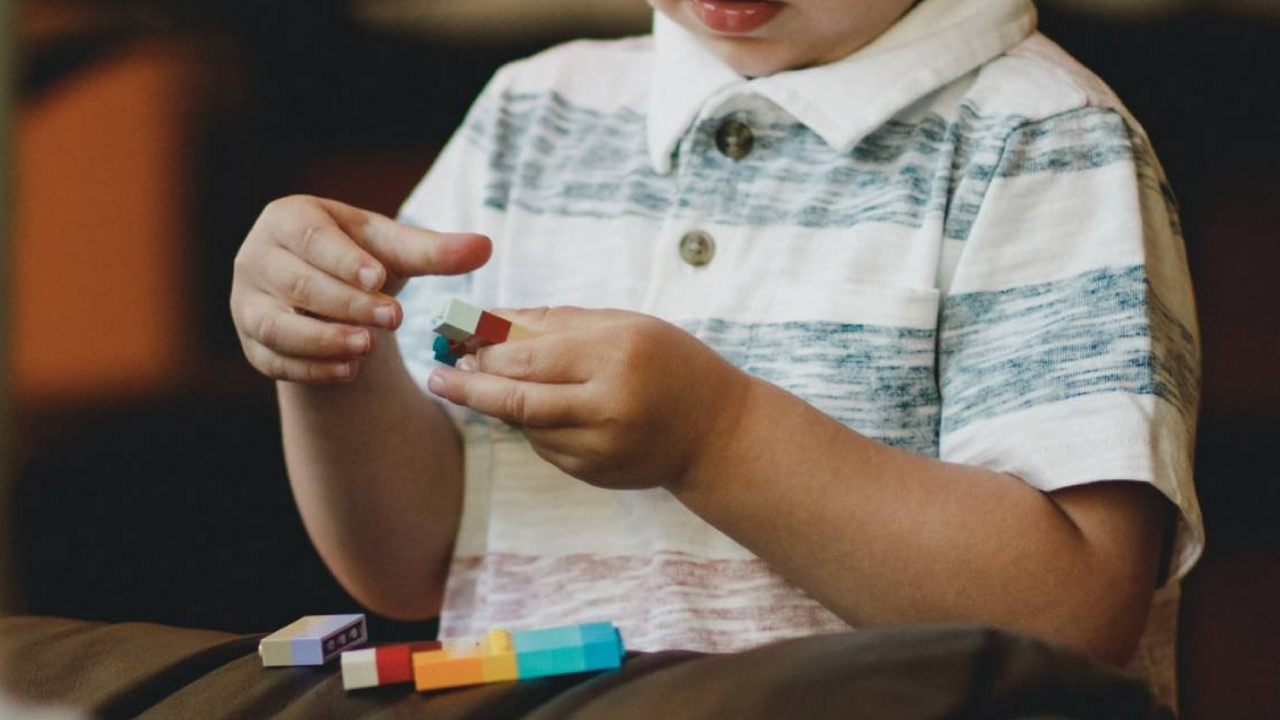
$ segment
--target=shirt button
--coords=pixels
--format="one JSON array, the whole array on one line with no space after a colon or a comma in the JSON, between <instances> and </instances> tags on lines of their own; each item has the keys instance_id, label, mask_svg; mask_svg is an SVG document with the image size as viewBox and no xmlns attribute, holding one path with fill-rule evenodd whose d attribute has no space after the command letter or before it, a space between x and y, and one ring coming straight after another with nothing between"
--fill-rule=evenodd
<instances>
[{"instance_id":1,"label":"shirt button","mask_svg":"<svg viewBox=\"0 0 1280 720\"><path fill-rule=\"evenodd\" d=\"M680 241L680 253L683 260L690 265L696 267L704 266L710 263L715 253L715 242L711 235L703 231L694 230L685 234Z\"/></svg>"},{"instance_id":2,"label":"shirt button","mask_svg":"<svg viewBox=\"0 0 1280 720\"><path fill-rule=\"evenodd\" d=\"M716 146L721 153L734 160L738 160L749 154L753 148L754 137L753 133L747 125L741 121L730 119L721 124L716 133L715 138Z\"/></svg>"}]
</instances>

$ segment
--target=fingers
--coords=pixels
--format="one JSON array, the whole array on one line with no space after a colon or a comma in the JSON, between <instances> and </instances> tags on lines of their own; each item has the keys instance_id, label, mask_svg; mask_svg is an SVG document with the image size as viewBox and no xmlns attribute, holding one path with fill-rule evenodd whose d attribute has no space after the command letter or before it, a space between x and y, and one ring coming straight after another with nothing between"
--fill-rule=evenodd
<instances>
[{"instance_id":1,"label":"fingers","mask_svg":"<svg viewBox=\"0 0 1280 720\"><path fill-rule=\"evenodd\" d=\"M401 310L396 300L382 294L363 291L309 265L296 256L276 250L263 266L262 290L288 306L336 321L394 329L399 326Z\"/></svg>"},{"instance_id":2,"label":"fingers","mask_svg":"<svg viewBox=\"0 0 1280 720\"><path fill-rule=\"evenodd\" d=\"M473 271L486 263L492 252L492 243L487 237L474 233L442 233L412 226L375 213L332 201L325 201L326 207L345 232L388 267L391 272L406 277L434 274L439 275L454 275Z\"/></svg>"},{"instance_id":3,"label":"fingers","mask_svg":"<svg viewBox=\"0 0 1280 720\"><path fill-rule=\"evenodd\" d=\"M443 367L435 370L429 378L428 387L435 395L512 424L537 428L546 428L582 424L585 417L580 385L554 385L521 381L483 373L469 372Z\"/></svg>"},{"instance_id":4,"label":"fingers","mask_svg":"<svg viewBox=\"0 0 1280 720\"><path fill-rule=\"evenodd\" d=\"M247 338L282 355L315 360L352 360L368 355L373 348L373 333L366 328L338 324L300 315L277 303L265 300L244 309L239 324Z\"/></svg>"},{"instance_id":5,"label":"fingers","mask_svg":"<svg viewBox=\"0 0 1280 720\"><path fill-rule=\"evenodd\" d=\"M273 379L317 385L345 383L355 377L359 369L359 360L336 361L291 357L277 352L251 339L246 339L242 341L247 359L262 374Z\"/></svg>"},{"instance_id":6,"label":"fingers","mask_svg":"<svg viewBox=\"0 0 1280 720\"><path fill-rule=\"evenodd\" d=\"M373 350L373 328L395 329L402 320L402 310L393 297L409 275L464 273L486 263L492 247L484 236L439 234L411 227L374 213L322 198L292 196L268 204L236 256L230 308L247 357L259 370L273 378L315 383L336 382L355 376L359 359Z\"/></svg>"},{"instance_id":7,"label":"fingers","mask_svg":"<svg viewBox=\"0 0 1280 720\"><path fill-rule=\"evenodd\" d=\"M475 370L512 379L542 383L583 383L591 379L598 364L598 357L590 337L584 333L565 332L497 344L480 348L472 358L462 358L463 370Z\"/></svg>"},{"instance_id":8,"label":"fingers","mask_svg":"<svg viewBox=\"0 0 1280 720\"><path fill-rule=\"evenodd\" d=\"M353 286L376 292L386 280L386 271L381 262L362 247L360 243L345 232L318 199L300 198L284 198L269 205L262 218L265 232L274 244L301 259L307 264ZM352 207L348 209L353 212L361 212Z\"/></svg>"}]
</instances>

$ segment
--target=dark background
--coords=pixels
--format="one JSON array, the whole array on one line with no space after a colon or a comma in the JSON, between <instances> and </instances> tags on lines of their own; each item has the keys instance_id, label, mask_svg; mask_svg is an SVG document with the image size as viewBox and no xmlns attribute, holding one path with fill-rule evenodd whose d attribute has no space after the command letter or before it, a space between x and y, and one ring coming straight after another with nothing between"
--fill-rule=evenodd
<instances>
[{"instance_id":1,"label":"dark background","mask_svg":"<svg viewBox=\"0 0 1280 720\"><path fill-rule=\"evenodd\" d=\"M308 191L392 214L496 66L547 45L554 34L517 44L386 33L355 22L345 4L331 0L188 5L123 1L62 3L54 20L33 1L20 3L21 64L17 99L17 336L12 394L12 559L17 612L117 621L141 620L242 632L270 631L302 615L359 609L334 582L305 536L285 480L272 387L243 363L226 308L232 258L263 204L280 195ZM1280 94L1280 23L1206 8L1156 18L1109 20L1044 9L1041 28L1106 79L1144 123L1179 196L1204 337L1205 388L1197 460L1197 481L1209 537L1207 554L1185 584L1181 659L1185 718L1272 718L1280 716L1280 498L1273 456L1280 437L1280 303L1274 290L1280 259ZM24 178L51 163L59 173L97 162L95 132L108 133L112 112L93 115L93 125L59 140L41 139L51 111L138 63L178 67L197 97L193 112L173 112L184 140L177 168L132 167L129 152L116 176L122 184L155 171L180 188L179 234L154 238L145 255L130 259L98 242L92 249L58 234L71 214L98 212L106 231L148 208L118 204L93 212L91 197L41 202L22 187ZM129 263L129 269L178 276L175 321L147 321L146 307L78 314L84 335L50 312L85 283L59 277L38 284L41 253L103 253L107 263ZM131 333L167 344L165 355L108 373L108 359L126 351ZM379 637L426 638L435 628L374 619L372 632ZM54 373L55 359L96 354L99 360ZM122 107L166 99L121 97ZM111 290L89 300L111 307Z\"/></svg>"}]
</instances>

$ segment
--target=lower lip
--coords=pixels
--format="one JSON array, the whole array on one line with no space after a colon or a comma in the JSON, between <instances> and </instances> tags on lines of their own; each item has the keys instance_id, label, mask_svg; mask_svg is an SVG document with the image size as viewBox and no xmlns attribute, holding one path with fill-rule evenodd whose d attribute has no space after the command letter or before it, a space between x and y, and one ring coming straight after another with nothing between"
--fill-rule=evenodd
<instances>
[{"instance_id":1,"label":"lower lip","mask_svg":"<svg viewBox=\"0 0 1280 720\"><path fill-rule=\"evenodd\" d=\"M783 3L758 0L688 0L692 5L695 16L709 29L717 33L735 35L748 34L762 27L773 19L784 7Z\"/></svg>"}]
</instances>

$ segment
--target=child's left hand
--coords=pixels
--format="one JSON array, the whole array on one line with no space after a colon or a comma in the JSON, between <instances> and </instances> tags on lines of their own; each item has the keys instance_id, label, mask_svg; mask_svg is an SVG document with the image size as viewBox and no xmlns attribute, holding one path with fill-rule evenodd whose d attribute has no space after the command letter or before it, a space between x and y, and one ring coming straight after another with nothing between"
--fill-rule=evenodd
<instances>
[{"instance_id":1,"label":"child's left hand","mask_svg":"<svg viewBox=\"0 0 1280 720\"><path fill-rule=\"evenodd\" d=\"M540 334L536 337L490 346L460 360L457 369L441 367L430 376L429 389L441 397L520 427L536 452L565 472L590 484L613 489L634 489L682 484L705 458L713 457L726 443L743 408L752 380L701 341L669 323L634 312L558 307L497 313Z\"/></svg>"}]
</instances>

